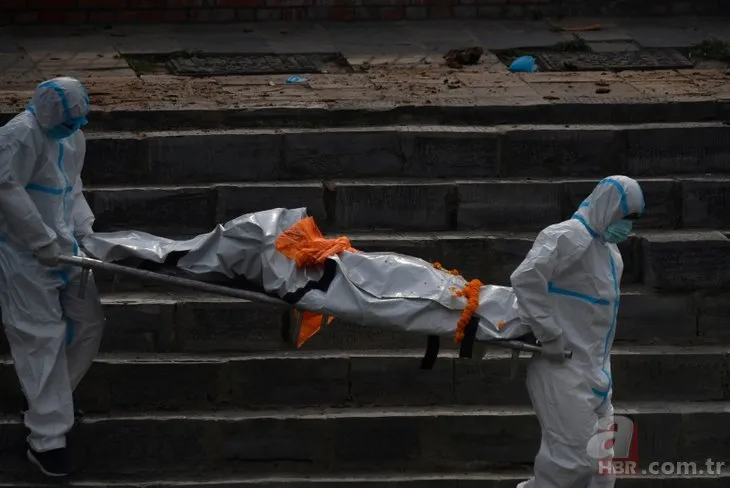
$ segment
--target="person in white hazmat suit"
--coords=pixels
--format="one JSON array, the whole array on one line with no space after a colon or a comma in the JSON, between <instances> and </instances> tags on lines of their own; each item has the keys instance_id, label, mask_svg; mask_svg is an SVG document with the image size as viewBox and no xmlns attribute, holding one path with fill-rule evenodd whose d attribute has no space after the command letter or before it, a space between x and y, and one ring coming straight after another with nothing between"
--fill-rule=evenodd
<instances>
[{"instance_id":1,"label":"person in white hazmat suit","mask_svg":"<svg viewBox=\"0 0 730 488\"><path fill-rule=\"evenodd\" d=\"M538 236L526 258L510 277L518 302L518 315L531 329L542 346L542 353L534 356L528 367L527 386L533 406L541 427L542 439L534 464L534 477L519 484L517 488L594 488L615 486L615 476L599 473L599 462L590 451L589 444L595 434L612 423L613 416L610 354L616 328L623 263L616 244L628 238L633 221L644 212L644 198L639 184L633 179L623 176L613 176L602 179L570 219L545 228ZM573 350L572 359L565 360L564 349Z\"/></svg>"},{"instance_id":2,"label":"person in white hazmat suit","mask_svg":"<svg viewBox=\"0 0 730 488\"><path fill-rule=\"evenodd\" d=\"M69 473L65 436L74 424L73 391L87 371L98 351L105 320L93 278L89 279L82 299L80 292L80 269L59 264L60 255L80 255L79 242L92 231L94 216L82 193L81 172L85 154L85 138L80 129L87 121L90 104L86 90L78 80L65 77L49 80L38 85L27 109L0 128L0 305L4 327L19 380L28 405L24 421L29 430L27 457L47 476L65 476Z\"/></svg>"}]
</instances>

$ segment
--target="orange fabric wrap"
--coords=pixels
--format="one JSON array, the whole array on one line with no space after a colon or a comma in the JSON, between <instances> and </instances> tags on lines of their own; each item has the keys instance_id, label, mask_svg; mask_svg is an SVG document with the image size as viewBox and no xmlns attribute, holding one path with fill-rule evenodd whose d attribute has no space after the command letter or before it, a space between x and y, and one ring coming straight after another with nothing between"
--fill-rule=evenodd
<instances>
[{"instance_id":1,"label":"orange fabric wrap","mask_svg":"<svg viewBox=\"0 0 730 488\"><path fill-rule=\"evenodd\" d=\"M325 238L311 216L297 222L279 236L276 241L276 249L288 258L293 260L298 267L319 266L323 265L326 259L343 251L358 252L351 245L350 240L345 236L332 239ZM320 330L322 326L322 314L312 312L295 310L294 316L296 320L301 315L302 319L296 346L300 347ZM330 324L334 318L329 316L326 325Z\"/></svg>"},{"instance_id":2,"label":"orange fabric wrap","mask_svg":"<svg viewBox=\"0 0 730 488\"><path fill-rule=\"evenodd\" d=\"M345 236L329 239L324 237L311 216L299 221L280 235L276 241L276 249L290 259L294 260L298 267L319 266L323 264L327 258L343 251L358 252L351 245L350 240Z\"/></svg>"}]
</instances>

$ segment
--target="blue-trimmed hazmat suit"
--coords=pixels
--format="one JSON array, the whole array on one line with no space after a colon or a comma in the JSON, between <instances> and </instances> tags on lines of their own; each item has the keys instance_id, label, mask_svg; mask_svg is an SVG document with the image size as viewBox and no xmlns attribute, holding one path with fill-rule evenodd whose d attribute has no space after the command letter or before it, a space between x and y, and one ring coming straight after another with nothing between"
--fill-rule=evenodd
<instances>
[{"instance_id":1,"label":"blue-trimmed hazmat suit","mask_svg":"<svg viewBox=\"0 0 730 488\"><path fill-rule=\"evenodd\" d=\"M3 323L20 383L28 402L25 423L30 431L27 443L38 453L65 447L65 435L74 424L73 391L87 371L98 351L104 324L104 317L96 288L92 278L88 282L84 298L79 298L80 270L70 266L59 266L57 259L60 254L81 255L78 242L91 233L94 216L82 193L81 172L85 154L85 138L80 129L85 124L90 105L86 90L78 80L63 77L43 82L36 89L28 109L15 117L0 129L0 305Z\"/></svg>"},{"instance_id":2,"label":"blue-trimmed hazmat suit","mask_svg":"<svg viewBox=\"0 0 730 488\"><path fill-rule=\"evenodd\" d=\"M529 254L511 276L511 282L517 296L520 317L531 329L543 346L544 354L535 355L528 366L527 385L531 400L541 427L542 439L534 465L534 477L517 486L527 488L583 488L614 487L615 478L609 474L599 475L599 461L589 454L589 443L598 430L599 419L605 421L613 416L610 354L616 327L623 262L616 243L627 238L631 228L631 220L644 212L643 192L636 180L623 176L613 176L602 179L570 219L547 227L538 236ZM564 349L573 350L573 357L567 360L560 356Z\"/></svg>"}]
</instances>

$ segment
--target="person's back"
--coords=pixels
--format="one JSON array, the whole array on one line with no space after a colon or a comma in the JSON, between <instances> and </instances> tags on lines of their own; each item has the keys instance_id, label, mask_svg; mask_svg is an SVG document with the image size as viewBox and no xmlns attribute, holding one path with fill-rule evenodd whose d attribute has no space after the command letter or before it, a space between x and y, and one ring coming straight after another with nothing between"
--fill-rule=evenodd
<instances>
[{"instance_id":1,"label":"person's back","mask_svg":"<svg viewBox=\"0 0 730 488\"><path fill-rule=\"evenodd\" d=\"M65 435L74 423L73 391L87 370L98 350L104 319L97 292L92 280L84 298L77 296L80 282L78 269L58 264L61 254L80 255L79 241L92 232L93 215L83 195L80 175L85 155L85 140L81 130L90 107L88 95L80 82L71 78L59 78L39 84L27 110L17 116L0 129L0 305L3 322L18 376L28 403L24 421L29 430L27 456L48 476L65 476L68 472Z\"/></svg>"},{"instance_id":2,"label":"person's back","mask_svg":"<svg viewBox=\"0 0 730 488\"><path fill-rule=\"evenodd\" d=\"M528 371L527 386L542 429L542 444L535 461L535 477L519 486L524 487L555 488L613 486L614 480L612 476L597 476L598 460L591 458L588 452L588 443L596 431L599 419L613 415L611 402L612 388L610 353L615 333L623 265L616 243L627 237L631 228L630 220L644 212L643 194L637 182L624 176L614 176L602 180L569 220L548 227L539 234L531 251L510 278L518 300L520 318L530 326L546 353L532 359ZM564 361L563 350L570 349L574 354L570 360Z\"/></svg>"}]
</instances>

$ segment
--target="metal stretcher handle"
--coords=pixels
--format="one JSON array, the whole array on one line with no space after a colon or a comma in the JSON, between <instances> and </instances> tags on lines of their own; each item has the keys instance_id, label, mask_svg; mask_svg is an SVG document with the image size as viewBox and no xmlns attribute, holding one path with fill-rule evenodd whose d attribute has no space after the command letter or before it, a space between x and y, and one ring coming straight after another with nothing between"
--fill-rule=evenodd
<instances>
[{"instance_id":1,"label":"metal stretcher handle","mask_svg":"<svg viewBox=\"0 0 730 488\"><path fill-rule=\"evenodd\" d=\"M86 269L99 270L131 276L146 280L163 283L215 294L275 305L291 307L285 301L260 293L222 286L185 278L177 277L105 262L90 258L74 256L60 256L59 261L63 263L80 267Z\"/></svg>"},{"instance_id":2,"label":"metal stretcher handle","mask_svg":"<svg viewBox=\"0 0 730 488\"><path fill-rule=\"evenodd\" d=\"M496 341L491 341L487 343L496 345L511 349L516 351L533 352L537 353L541 352L541 347L539 346L516 340L500 340ZM565 359L571 359L573 354L572 350L565 350Z\"/></svg>"},{"instance_id":3,"label":"metal stretcher handle","mask_svg":"<svg viewBox=\"0 0 730 488\"><path fill-rule=\"evenodd\" d=\"M528 352L541 353L541 347L533 344L515 340L506 340L504 341L493 341L489 343L512 349L509 380L516 380L519 363L520 352ZM573 354L571 350L565 349L564 354L566 359L571 359Z\"/></svg>"}]
</instances>

